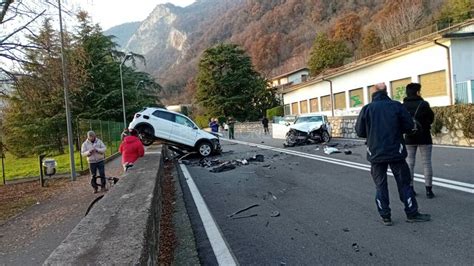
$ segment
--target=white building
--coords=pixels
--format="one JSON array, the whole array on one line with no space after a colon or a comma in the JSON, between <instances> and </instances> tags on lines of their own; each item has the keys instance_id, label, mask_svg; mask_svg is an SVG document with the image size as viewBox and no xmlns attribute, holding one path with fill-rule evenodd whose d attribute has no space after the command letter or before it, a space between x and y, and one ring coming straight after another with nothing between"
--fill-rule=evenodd
<instances>
[{"instance_id":1,"label":"white building","mask_svg":"<svg viewBox=\"0 0 474 266\"><path fill-rule=\"evenodd\" d=\"M457 102L473 102L474 78L474 18L463 23L444 30L426 35L404 44L343 66L301 83L287 87L283 89L283 99L285 110L285 115L294 115L312 112L320 112L330 116L357 115L362 106L370 102L371 88L374 84L382 82L387 84L389 96L393 99L402 101L405 96L405 86L412 81L422 84L422 96L433 106L444 106L453 104Z\"/></svg>"}]
</instances>

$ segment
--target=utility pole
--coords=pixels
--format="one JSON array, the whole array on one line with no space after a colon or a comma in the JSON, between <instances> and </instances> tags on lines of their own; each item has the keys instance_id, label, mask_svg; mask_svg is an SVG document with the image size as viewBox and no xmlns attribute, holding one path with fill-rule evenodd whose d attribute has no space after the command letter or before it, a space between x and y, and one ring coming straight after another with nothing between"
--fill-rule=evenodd
<instances>
[{"instance_id":1,"label":"utility pole","mask_svg":"<svg viewBox=\"0 0 474 266\"><path fill-rule=\"evenodd\" d=\"M67 130L69 150L70 157L70 161L71 181L75 181L76 179L75 162L74 155L73 136L71 118L70 108L69 103L68 88L68 84L66 66L66 60L64 50L64 36L62 23L62 19L61 0L58 0L59 18L60 29L61 47L61 57L62 67L63 83L65 103L66 114Z\"/></svg>"}]
</instances>

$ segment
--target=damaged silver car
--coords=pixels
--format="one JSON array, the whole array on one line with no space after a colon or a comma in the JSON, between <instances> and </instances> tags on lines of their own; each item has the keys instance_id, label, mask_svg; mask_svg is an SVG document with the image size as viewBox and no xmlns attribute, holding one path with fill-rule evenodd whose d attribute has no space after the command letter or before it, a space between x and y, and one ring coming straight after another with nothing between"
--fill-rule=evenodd
<instances>
[{"instance_id":1,"label":"damaged silver car","mask_svg":"<svg viewBox=\"0 0 474 266\"><path fill-rule=\"evenodd\" d=\"M288 125L289 129L286 135L286 140L284 144L285 147L292 147L298 145L303 145L312 143L329 142L332 136L331 132L332 128L327 118L327 116L319 114L306 114L298 117L293 125Z\"/></svg>"}]
</instances>

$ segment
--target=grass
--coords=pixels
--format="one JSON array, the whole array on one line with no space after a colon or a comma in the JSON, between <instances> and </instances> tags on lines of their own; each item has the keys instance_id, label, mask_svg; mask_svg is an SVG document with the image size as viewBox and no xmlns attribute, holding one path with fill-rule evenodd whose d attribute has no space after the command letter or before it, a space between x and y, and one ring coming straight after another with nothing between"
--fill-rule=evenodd
<instances>
[{"instance_id":1,"label":"grass","mask_svg":"<svg viewBox=\"0 0 474 266\"><path fill-rule=\"evenodd\" d=\"M39 176L39 161L38 156L34 156L22 158L18 158L12 154L7 152L4 160L5 168L5 174L6 180L14 180L29 177ZM56 174L62 174L69 173L70 171L69 153L67 149L65 154L55 155L49 155L44 158L53 158L56 160L57 164ZM81 168L80 158L80 154L77 150L74 154L76 170L79 171L79 170L87 169L88 165L85 157L82 157L82 161L83 167ZM113 153L117 151L120 142L118 141L111 144L107 149L106 155L109 156ZM2 179L0 171L0 180ZM0 181L0 186L2 184Z\"/></svg>"}]
</instances>

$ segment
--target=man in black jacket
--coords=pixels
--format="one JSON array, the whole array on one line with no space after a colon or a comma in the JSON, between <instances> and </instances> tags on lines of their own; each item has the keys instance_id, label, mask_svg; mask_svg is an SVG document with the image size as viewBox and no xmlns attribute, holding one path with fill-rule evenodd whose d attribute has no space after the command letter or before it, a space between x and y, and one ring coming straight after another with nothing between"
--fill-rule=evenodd
<instances>
[{"instance_id":1,"label":"man in black jacket","mask_svg":"<svg viewBox=\"0 0 474 266\"><path fill-rule=\"evenodd\" d=\"M356 125L356 131L358 136L367 139L367 158L371 165L371 172L376 188L376 206L384 224L387 225L392 225L391 214L391 210L389 206L389 195L387 181L387 170L389 165L396 180L400 199L404 203L407 222L422 222L430 220L430 215L419 213L417 202L410 183L410 170L405 160L407 153L403 137L403 133L410 133L414 126L411 116L399 102L393 101L388 97L385 84L381 83L375 86L375 92L372 96L373 102L363 107L358 117Z\"/></svg>"}]
</instances>

